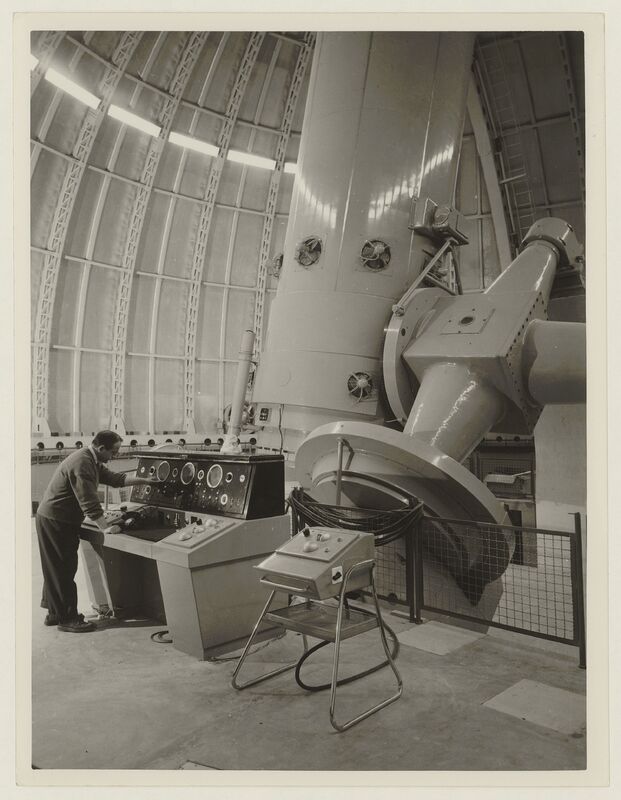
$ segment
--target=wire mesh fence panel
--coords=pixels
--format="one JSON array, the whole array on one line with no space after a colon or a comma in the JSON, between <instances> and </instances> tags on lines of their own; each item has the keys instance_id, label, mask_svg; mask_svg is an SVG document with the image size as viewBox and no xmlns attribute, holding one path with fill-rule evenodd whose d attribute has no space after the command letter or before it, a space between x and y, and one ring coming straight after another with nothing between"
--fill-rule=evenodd
<instances>
[{"instance_id":1,"label":"wire mesh fence panel","mask_svg":"<svg viewBox=\"0 0 621 800\"><path fill-rule=\"evenodd\" d=\"M502 578L503 592L494 620L505 625L573 641L575 637L571 542L567 536L537 534L537 567L510 565Z\"/></svg>"},{"instance_id":2,"label":"wire mesh fence panel","mask_svg":"<svg viewBox=\"0 0 621 800\"><path fill-rule=\"evenodd\" d=\"M375 548L375 560L376 564L375 575L377 592L379 597L387 600L392 603L404 605L409 603L408 588L408 579L407 560L404 542L397 542Z\"/></svg>"},{"instance_id":3,"label":"wire mesh fence panel","mask_svg":"<svg viewBox=\"0 0 621 800\"><path fill-rule=\"evenodd\" d=\"M547 531L425 518L421 524L416 556L416 570L419 607L549 639L577 644L580 633L577 621L582 609L578 607L581 597L580 564L576 554L575 536L573 532ZM525 533L535 538L537 558L531 565L512 563L512 557L516 541Z\"/></svg>"}]
</instances>

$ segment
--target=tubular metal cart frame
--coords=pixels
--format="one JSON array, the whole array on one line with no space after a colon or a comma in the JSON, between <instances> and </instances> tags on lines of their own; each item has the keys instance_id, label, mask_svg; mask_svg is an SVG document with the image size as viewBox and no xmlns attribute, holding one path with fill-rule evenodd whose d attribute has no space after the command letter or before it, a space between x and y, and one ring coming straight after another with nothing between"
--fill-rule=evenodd
<instances>
[{"instance_id":1,"label":"tubular metal cart frame","mask_svg":"<svg viewBox=\"0 0 621 800\"><path fill-rule=\"evenodd\" d=\"M310 587L302 589L262 578L261 582L273 588L241 655L232 678L232 686L239 691L297 667L297 661L278 668L242 684L237 679L261 623L265 619L282 627L302 634L305 653L307 649L307 636L335 643L330 690L330 703L329 714L331 724L338 732L342 732L395 701L402 695L403 685L389 648L375 586L374 572L375 562L372 558L355 564L346 572L338 597L338 607L329 605L315 598ZM379 627L381 642L389 664L397 680L397 692L387 699L375 705L342 724L337 723L335 716L336 696L341 641L365 632ZM347 585L352 575L365 569L369 571L369 583L376 613L363 612L355 609L345 608ZM285 592L308 599L306 603L270 611L270 607L277 592Z\"/></svg>"}]
</instances>

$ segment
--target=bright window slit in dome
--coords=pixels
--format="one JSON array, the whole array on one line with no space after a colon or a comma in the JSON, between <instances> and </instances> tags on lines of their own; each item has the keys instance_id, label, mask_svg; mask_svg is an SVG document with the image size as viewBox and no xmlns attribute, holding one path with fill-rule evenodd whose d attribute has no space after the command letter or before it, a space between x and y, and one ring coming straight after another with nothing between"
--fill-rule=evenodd
<instances>
[{"instance_id":1,"label":"bright window slit in dome","mask_svg":"<svg viewBox=\"0 0 621 800\"><path fill-rule=\"evenodd\" d=\"M169 142L180 146L189 149L211 156L217 156L219 151L217 146L204 141L175 132L171 132L169 136Z\"/></svg>"},{"instance_id":2,"label":"bright window slit in dome","mask_svg":"<svg viewBox=\"0 0 621 800\"><path fill-rule=\"evenodd\" d=\"M190 136L176 132L171 132L169 136L169 142L188 149L211 156L217 156L219 152L218 146ZM227 154L228 160L265 169L273 170L276 166L276 162L272 159L259 156L241 151L229 150ZM288 162L283 165L283 171L294 175L297 171L297 162Z\"/></svg>"},{"instance_id":3,"label":"bright window slit in dome","mask_svg":"<svg viewBox=\"0 0 621 800\"><path fill-rule=\"evenodd\" d=\"M162 128L116 105L110 105L108 112L109 116L125 124L135 128L155 137L159 136Z\"/></svg>"},{"instance_id":4,"label":"bright window slit in dome","mask_svg":"<svg viewBox=\"0 0 621 800\"><path fill-rule=\"evenodd\" d=\"M32 54L31 53L29 57L30 61L30 69L32 70L36 68L39 62L38 58Z\"/></svg>"},{"instance_id":5,"label":"bright window slit in dome","mask_svg":"<svg viewBox=\"0 0 621 800\"><path fill-rule=\"evenodd\" d=\"M54 85L90 107L96 109L100 103L100 99L65 76L53 68L49 68L45 74L45 79Z\"/></svg>"},{"instance_id":6,"label":"bright window slit in dome","mask_svg":"<svg viewBox=\"0 0 621 800\"><path fill-rule=\"evenodd\" d=\"M257 156L253 154L234 150L229 150L227 156L228 160L235 162L266 169L274 170L276 163L273 159Z\"/></svg>"}]
</instances>

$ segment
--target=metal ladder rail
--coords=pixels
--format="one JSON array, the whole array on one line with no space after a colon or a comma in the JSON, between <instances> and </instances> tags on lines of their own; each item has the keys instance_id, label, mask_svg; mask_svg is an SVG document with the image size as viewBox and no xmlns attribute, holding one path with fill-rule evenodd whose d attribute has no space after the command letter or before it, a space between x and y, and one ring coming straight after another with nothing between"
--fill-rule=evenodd
<instances>
[{"instance_id":1,"label":"metal ladder rail","mask_svg":"<svg viewBox=\"0 0 621 800\"><path fill-rule=\"evenodd\" d=\"M514 212L516 238L519 242L534 221L535 215L521 139L521 132L517 122L505 69L504 61L497 42L495 42L495 52L489 57L484 57L484 65L488 78L493 111L498 123L499 136L503 144L501 156L504 172L502 181Z\"/></svg>"},{"instance_id":2,"label":"metal ladder rail","mask_svg":"<svg viewBox=\"0 0 621 800\"><path fill-rule=\"evenodd\" d=\"M505 69L504 60L497 41L495 40L487 50L479 46L477 50L478 60L481 70L481 77L485 84L487 90L484 94L487 100L488 112L494 119L497 136L502 142L502 150L497 154L501 171L500 183L503 187L509 208L513 231L517 246L535 219L534 205L522 145L522 132L517 122Z\"/></svg>"}]
</instances>

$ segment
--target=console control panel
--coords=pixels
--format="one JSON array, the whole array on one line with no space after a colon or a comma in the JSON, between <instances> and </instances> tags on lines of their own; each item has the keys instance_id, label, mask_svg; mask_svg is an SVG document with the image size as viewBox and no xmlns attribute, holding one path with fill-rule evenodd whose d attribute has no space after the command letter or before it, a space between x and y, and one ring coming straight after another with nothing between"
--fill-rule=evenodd
<instances>
[{"instance_id":1,"label":"console control panel","mask_svg":"<svg viewBox=\"0 0 621 800\"><path fill-rule=\"evenodd\" d=\"M159 483L132 487L131 501L139 503L201 513L216 514L238 518L255 518L281 515L284 511L284 460L282 456L245 455L198 452L188 452L181 454L140 454L137 476L155 478Z\"/></svg>"},{"instance_id":2,"label":"console control panel","mask_svg":"<svg viewBox=\"0 0 621 800\"><path fill-rule=\"evenodd\" d=\"M185 549L191 549L203 543L214 535L219 534L236 524L234 521L219 517L208 516L195 522L192 522L180 528L161 541L167 544L172 545Z\"/></svg>"}]
</instances>

